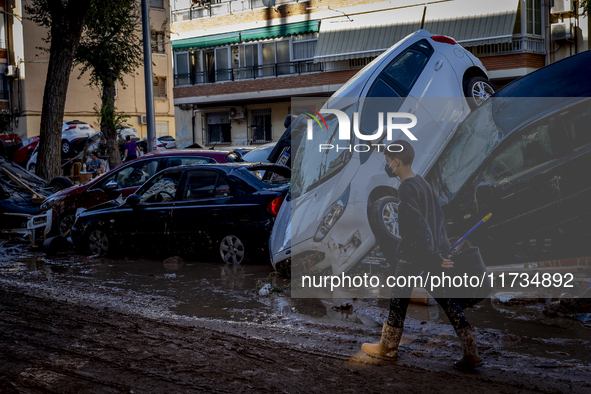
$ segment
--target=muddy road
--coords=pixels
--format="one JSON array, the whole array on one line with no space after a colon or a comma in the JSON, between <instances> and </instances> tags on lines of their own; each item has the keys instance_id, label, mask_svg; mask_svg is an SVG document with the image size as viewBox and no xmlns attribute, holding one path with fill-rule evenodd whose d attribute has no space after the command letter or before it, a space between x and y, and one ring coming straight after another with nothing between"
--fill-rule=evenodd
<instances>
[{"instance_id":1,"label":"muddy road","mask_svg":"<svg viewBox=\"0 0 591 394\"><path fill-rule=\"evenodd\" d=\"M165 263L161 260L131 259L111 260L89 259L71 254L52 257L23 245L2 242L0 258L0 393L93 393L260 392L391 392L402 389L408 392L440 391L519 392L591 392L590 328L570 319L545 317L539 302L520 305L499 305L487 300L468 312L468 317L477 328L480 351L487 364L477 372L461 373L452 368L452 360L460 358L460 347L453 330L437 306L411 306L400 350L401 358L395 364L378 364L358 353L362 342L379 340L381 322L387 312L387 300L292 300L287 291L261 296L258 291L261 283L268 282L278 291L288 288L285 280L269 276L271 269L266 264L235 267L212 263L187 262ZM351 303L353 311L338 311L338 303Z\"/></svg>"}]
</instances>

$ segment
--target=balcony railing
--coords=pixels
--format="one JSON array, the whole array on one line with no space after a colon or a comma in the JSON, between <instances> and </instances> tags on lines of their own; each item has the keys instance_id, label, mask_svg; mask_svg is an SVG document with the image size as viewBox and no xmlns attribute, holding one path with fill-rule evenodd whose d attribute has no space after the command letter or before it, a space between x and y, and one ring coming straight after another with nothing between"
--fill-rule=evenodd
<instances>
[{"instance_id":1,"label":"balcony railing","mask_svg":"<svg viewBox=\"0 0 591 394\"><path fill-rule=\"evenodd\" d=\"M478 56L500 55L518 53L527 53L544 54L546 53L545 46L545 42L543 38L525 37L512 38L514 39L508 43L484 45L482 46L476 46L467 48L473 55Z\"/></svg>"},{"instance_id":2,"label":"balcony railing","mask_svg":"<svg viewBox=\"0 0 591 394\"><path fill-rule=\"evenodd\" d=\"M258 66L234 68L232 69L212 70L211 72L203 71L184 74L178 74L174 76L174 86L193 85L229 81L236 81L261 78L304 74L324 71L324 63L315 63L312 61L304 61L302 62L276 63Z\"/></svg>"},{"instance_id":3,"label":"balcony railing","mask_svg":"<svg viewBox=\"0 0 591 394\"><path fill-rule=\"evenodd\" d=\"M266 7L261 0L231 0L212 4L206 7L197 7L190 9L172 10L172 22L178 22L197 19L207 17L225 15ZM276 6L285 4L309 1L307 0L276 0L275 4Z\"/></svg>"}]
</instances>

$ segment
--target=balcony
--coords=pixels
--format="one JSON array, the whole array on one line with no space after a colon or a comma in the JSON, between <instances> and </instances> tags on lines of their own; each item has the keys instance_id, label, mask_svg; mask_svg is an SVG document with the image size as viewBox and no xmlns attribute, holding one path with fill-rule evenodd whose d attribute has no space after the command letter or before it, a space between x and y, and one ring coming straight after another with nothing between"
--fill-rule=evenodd
<instances>
[{"instance_id":1,"label":"balcony","mask_svg":"<svg viewBox=\"0 0 591 394\"><path fill-rule=\"evenodd\" d=\"M479 57L495 55L516 54L521 53L546 54L545 46L545 42L543 38L531 37L525 37L521 36L519 37L514 37L511 42L499 44L494 44L478 46L474 46L467 48L473 55Z\"/></svg>"},{"instance_id":2,"label":"balcony","mask_svg":"<svg viewBox=\"0 0 591 394\"><path fill-rule=\"evenodd\" d=\"M172 11L172 23L198 19L202 18L233 14L239 12L254 10L255 9L266 8L261 0L232 0L230 1L218 2L205 7L199 7L177 10ZM308 1L309 0L276 0L275 6Z\"/></svg>"},{"instance_id":3,"label":"balcony","mask_svg":"<svg viewBox=\"0 0 591 394\"><path fill-rule=\"evenodd\" d=\"M213 70L210 72L204 71L182 74L178 74L174 76L174 87L181 86L205 84L218 82L233 81L250 80L260 78L276 77L292 75L298 75L325 71L325 63L315 63L311 60L307 61L269 64L258 66L242 67L230 69Z\"/></svg>"}]
</instances>

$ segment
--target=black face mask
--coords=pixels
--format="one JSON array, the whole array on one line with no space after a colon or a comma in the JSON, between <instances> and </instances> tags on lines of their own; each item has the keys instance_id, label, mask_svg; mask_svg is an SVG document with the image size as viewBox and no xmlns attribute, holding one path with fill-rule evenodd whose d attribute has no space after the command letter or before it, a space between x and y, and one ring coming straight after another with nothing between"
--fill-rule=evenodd
<instances>
[{"instance_id":1,"label":"black face mask","mask_svg":"<svg viewBox=\"0 0 591 394\"><path fill-rule=\"evenodd\" d=\"M385 171L387 175L391 178L397 177L397 176L390 166L386 163L385 167Z\"/></svg>"}]
</instances>

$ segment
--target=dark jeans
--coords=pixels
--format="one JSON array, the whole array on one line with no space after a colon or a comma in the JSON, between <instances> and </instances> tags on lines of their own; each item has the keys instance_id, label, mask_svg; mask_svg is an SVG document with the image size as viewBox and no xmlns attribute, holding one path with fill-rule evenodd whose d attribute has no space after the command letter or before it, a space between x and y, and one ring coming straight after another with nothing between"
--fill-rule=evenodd
<instances>
[{"instance_id":1,"label":"dark jeans","mask_svg":"<svg viewBox=\"0 0 591 394\"><path fill-rule=\"evenodd\" d=\"M398 328L402 328L403 326L406 314L413 288L409 287L396 287L392 289L392 297L390 301L390 311L388 319L388 325ZM456 331L470 325L465 315L459 300L448 298L434 297L435 299L442 308ZM422 270L419 264L415 264L408 262L399 262L396 271L396 276L418 275Z\"/></svg>"},{"instance_id":2,"label":"dark jeans","mask_svg":"<svg viewBox=\"0 0 591 394\"><path fill-rule=\"evenodd\" d=\"M128 155L126 158L125 162L127 162L135 159L138 157L135 155Z\"/></svg>"}]
</instances>

